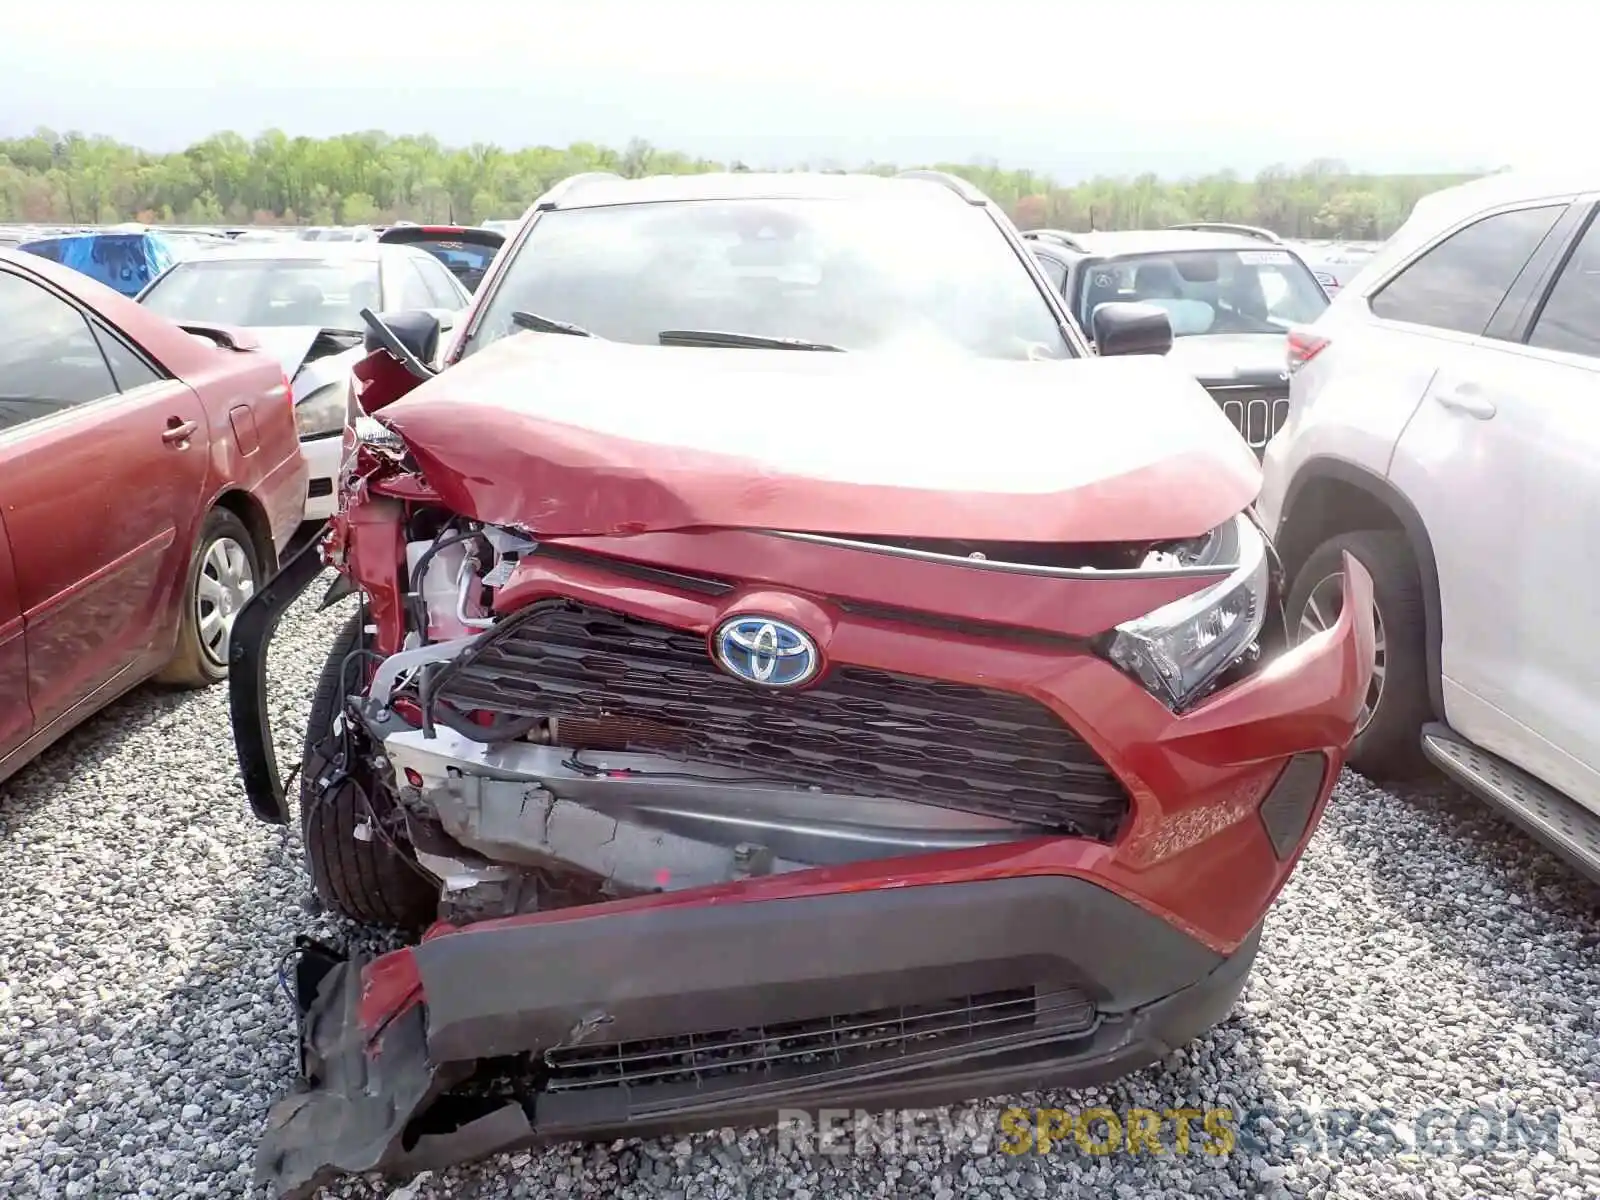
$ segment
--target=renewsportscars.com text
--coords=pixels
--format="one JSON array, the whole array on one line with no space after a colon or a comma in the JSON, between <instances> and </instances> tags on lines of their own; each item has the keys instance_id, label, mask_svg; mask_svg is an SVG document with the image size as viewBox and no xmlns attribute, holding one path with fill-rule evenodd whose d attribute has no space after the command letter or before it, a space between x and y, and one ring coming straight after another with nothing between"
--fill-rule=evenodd
<instances>
[{"instance_id":1,"label":"renewsportscars.com text","mask_svg":"<svg viewBox=\"0 0 1600 1200\"><path fill-rule=\"evenodd\" d=\"M1559 1154L1562 1115L1557 1111L1529 1112L1478 1107L1434 1107L1405 1118L1388 1109L1309 1109L1183 1105L1172 1107L1006 1108L990 1107L870 1112L848 1109L784 1109L775 1130L781 1152L837 1157L908 1154L930 1146L981 1154L1197 1155L1221 1158L1234 1154L1255 1155L1300 1145L1319 1153L1474 1156L1492 1151Z\"/></svg>"}]
</instances>

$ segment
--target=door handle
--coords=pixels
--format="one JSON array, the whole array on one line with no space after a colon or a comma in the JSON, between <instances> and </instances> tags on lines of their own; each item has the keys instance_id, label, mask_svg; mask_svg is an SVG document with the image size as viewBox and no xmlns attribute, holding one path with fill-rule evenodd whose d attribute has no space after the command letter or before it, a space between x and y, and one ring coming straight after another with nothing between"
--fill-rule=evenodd
<instances>
[{"instance_id":1,"label":"door handle","mask_svg":"<svg viewBox=\"0 0 1600 1200\"><path fill-rule=\"evenodd\" d=\"M1473 389L1463 386L1457 386L1435 393L1435 400L1445 408L1463 413L1479 420L1486 420L1496 416L1497 409L1494 403Z\"/></svg>"},{"instance_id":2,"label":"door handle","mask_svg":"<svg viewBox=\"0 0 1600 1200\"><path fill-rule=\"evenodd\" d=\"M162 432L161 437L166 444L180 444L188 441L199 428L199 423L194 420L184 420L175 417L169 418L168 427Z\"/></svg>"}]
</instances>

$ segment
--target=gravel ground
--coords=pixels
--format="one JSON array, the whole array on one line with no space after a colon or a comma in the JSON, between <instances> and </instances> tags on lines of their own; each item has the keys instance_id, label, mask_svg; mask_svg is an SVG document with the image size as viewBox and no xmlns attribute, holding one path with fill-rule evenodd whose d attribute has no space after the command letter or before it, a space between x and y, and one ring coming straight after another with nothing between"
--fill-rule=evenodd
<instances>
[{"instance_id":1,"label":"gravel ground","mask_svg":"<svg viewBox=\"0 0 1600 1200\"><path fill-rule=\"evenodd\" d=\"M1092 1157L1072 1148L1015 1157L1000 1152L989 1109L952 1115L989 1121L984 1139L930 1137L853 1156L804 1155L768 1133L550 1150L409 1181L348 1180L326 1194L343 1197L661 1196L666 1197L1020 1197L1353 1196L1398 1197L1537 1196L1575 1200L1600 1195L1598 894L1474 802L1441 789L1399 797L1347 779L1307 858L1275 910L1247 996L1229 1022L1162 1065L1106 1091L1022 1099L1027 1106L1254 1109L1232 1154L1168 1153ZM276 963L296 931L338 934L329 919L307 917L296 841L249 818L236 779L222 690L178 696L145 689L127 698L1 788L0 961L0 1194L17 1197L250 1196L251 1151L271 1100L292 1082L294 1055L289 1009L275 982ZM275 715L287 763L327 641L343 613L316 614L308 601L286 619L275 652ZM1398 1143L1328 1136L1343 1109L1361 1114L1387 1106ZM1417 1116L1435 1108L1441 1144L1406 1145ZM1476 1106L1491 1116L1468 1127L1475 1152L1450 1134L1460 1113ZM1539 1138L1493 1139L1514 1108ZM1551 1112L1560 1129L1536 1124Z\"/></svg>"}]
</instances>

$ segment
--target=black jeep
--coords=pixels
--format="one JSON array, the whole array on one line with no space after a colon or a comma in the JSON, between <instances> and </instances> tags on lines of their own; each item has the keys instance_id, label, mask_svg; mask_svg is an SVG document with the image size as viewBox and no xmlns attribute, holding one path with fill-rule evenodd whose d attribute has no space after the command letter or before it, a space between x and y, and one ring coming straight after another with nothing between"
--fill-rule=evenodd
<instances>
[{"instance_id":1,"label":"black jeep","mask_svg":"<svg viewBox=\"0 0 1600 1200\"><path fill-rule=\"evenodd\" d=\"M1047 229L1025 231L1022 236L1084 330L1091 330L1093 310L1105 302L1136 301L1163 307L1171 317L1175 341L1169 356L1196 376L1258 455L1285 421L1290 404L1285 344L1289 327L1314 320L1329 304L1326 292L1298 252L1269 231L1247 226L1205 223L1164 229L1080 234Z\"/></svg>"}]
</instances>

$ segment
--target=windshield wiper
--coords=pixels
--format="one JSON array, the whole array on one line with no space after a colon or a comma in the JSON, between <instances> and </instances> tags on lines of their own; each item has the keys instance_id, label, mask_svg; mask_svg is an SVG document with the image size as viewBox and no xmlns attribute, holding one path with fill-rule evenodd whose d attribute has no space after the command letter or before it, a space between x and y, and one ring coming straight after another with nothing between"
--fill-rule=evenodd
<instances>
[{"instance_id":1,"label":"windshield wiper","mask_svg":"<svg viewBox=\"0 0 1600 1200\"><path fill-rule=\"evenodd\" d=\"M718 331L669 330L658 333L660 345L759 348L830 352L844 352L843 347L804 339Z\"/></svg>"},{"instance_id":2,"label":"windshield wiper","mask_svg":"<svg viewBox=\"0 0 1600 1200\"><path fill-rule=\"evenodd\" d=\"M528 311L516 310L511 313L512 324L521 329L540 332L562 334L583 337L596 337L592 332L578 325L542 316Z\"/></svg>"}]
</instances>

